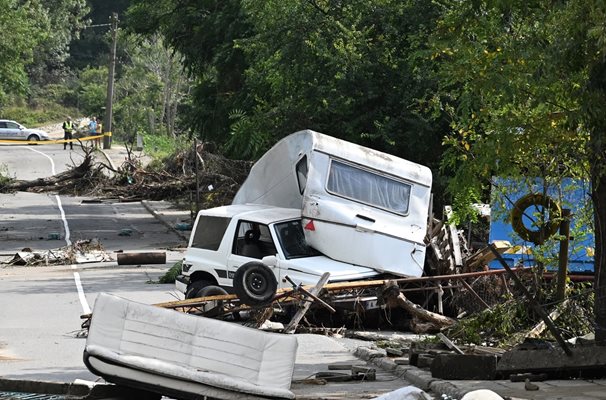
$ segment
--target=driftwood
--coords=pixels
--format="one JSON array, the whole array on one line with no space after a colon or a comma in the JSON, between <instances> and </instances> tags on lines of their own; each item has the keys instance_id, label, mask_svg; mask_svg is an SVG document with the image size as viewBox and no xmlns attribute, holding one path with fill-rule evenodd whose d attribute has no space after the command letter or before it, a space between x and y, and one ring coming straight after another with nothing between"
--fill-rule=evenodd
<instances>
[{"instance_id":1,"label":"driftwood","mask_svg":"<svg viewBox=\"0 0 606 400\"><path fill-rule=\"evenodd\" d=\"M443 328L453 326L456 322L456 320L427 310L407 299L397 286L392 282L388 282L385 288L383 288L382 295L387 304L396 305L404 309L413 317L411 323L411 330L415 333L423 333L439 331Z\"/></svg>"},{"instance_id":2,"label":"driftwood","mask_svg":"<svg viewBox=\"0 0 606 400\"><path fill-rule=\"evenodd\" d=\"M528 338L539 338L547 328L547 324L542 320L531 329L526 336ZM549 314L549 318L553 321L557 320L568 304L568 300L566 300L560 304L559 304L555 310Z\"/></svg>"},{"instance_id":3,"label":"driftwood","mask_svg":"<svg viewBox=\"0 0 606 400\"><path fill-rule=\"evenodd\" d=\"M22 191L36 187L55 186L63 182L77 180L85 176L90 172L92 163L92 157L87 153L82 163L75 167L63 172L50 177L37 179L28 181L19 181L11 182L1 187L0 188L0 192Z\"/></svg>"}]
</instances>

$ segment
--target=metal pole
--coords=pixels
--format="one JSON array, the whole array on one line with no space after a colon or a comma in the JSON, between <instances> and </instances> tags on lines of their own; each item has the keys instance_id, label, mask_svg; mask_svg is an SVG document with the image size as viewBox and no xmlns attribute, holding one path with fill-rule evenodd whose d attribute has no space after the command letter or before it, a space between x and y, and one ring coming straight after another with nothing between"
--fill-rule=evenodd
<instances>
[{"instance_id":1,"label":"metal pole","mask_svg":"<svg viewBox=\"0 0 606 400\"><path fill-rule=\"evenodd\" d=\"M569 241L570 231L570 221L571 209L562 209L562 220L560 224L560 229L559 234L563 237L560 241L559 258L559 265L557 279L557 283L556 298L561 301L565 299L566 282L568 262Z\"/></svg>"},{"instance_id":2,"label":"metal pole","mask_svg":"<svg viewBox=\"0 0 606 400\"><path fill-rule=\"evenodd\" d=\"M113 106L114 81L116 57L117 36L118 22L118 13L112 13L111 20L111 28L112 42L110 48L108 79L106 103L106 112L103 131L111 135L112 129ZM103 137L103 149L110 149L112 140L110 135Z\"/></svg>"}]
</instances>

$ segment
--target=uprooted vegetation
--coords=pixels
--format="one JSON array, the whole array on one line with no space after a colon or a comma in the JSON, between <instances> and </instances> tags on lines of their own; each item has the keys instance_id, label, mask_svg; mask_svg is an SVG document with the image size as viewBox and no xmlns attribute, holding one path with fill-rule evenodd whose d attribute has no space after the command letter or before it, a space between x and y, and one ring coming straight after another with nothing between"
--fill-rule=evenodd
<instances>
[{"instance_id":1,"label":"uprooted vegetation","mask_svg":"<svg viewBox=\"0 0 606 400\"><path fill-rule=\"evenodd\" d=\"M505 348L510 348L522 342L527 338L536 339L543 339L551 341L555 339L537 314L529 306L529 302L514 287L499 294L501 287L493 277L483 277L484 284L475 283L474 287L488 304L489 308L479 309L476 302L466 296L466 292L462 291L453 298L453 303L458 303L468 314L460 318L455 326L447 330L447 336L460 343ZM525 285L534 289L534 296L553 320L559 332L565 340L593 332L593 313L594 293L588 283L570 283L568 297L563 301L555 301L555 289L552 285L537 286L534 279L525 279ZM485 290L480 289L484 286Z\"/></svg>"},{"instance_id":2,"label":"uprooted vegetation","mask_svg":"<svg viewBox=\"0 0 606 400\"><path fill-rule=\"evenodd\" d=\"M207 150L213 146L199 145L196 152L192 149L182 150L163 160L146 167L129 150L127 159L120 166L113 168L106 163L93 163L92 149L84 147L84 160L79 164L66 171L48 178L25 181L6 179L0 182L0 192L22 191L43 192L55 192L69 195L119 199L123 201L134 201L143 199L156 200L168 200L187 203L192 201L197 185L201 192L200 204L201 208L209 208L229 203L248 174L252 163L247 161L229 159ZM198 171L196 183L196 157L198 161Z\"/></svg>"}]
</instances>

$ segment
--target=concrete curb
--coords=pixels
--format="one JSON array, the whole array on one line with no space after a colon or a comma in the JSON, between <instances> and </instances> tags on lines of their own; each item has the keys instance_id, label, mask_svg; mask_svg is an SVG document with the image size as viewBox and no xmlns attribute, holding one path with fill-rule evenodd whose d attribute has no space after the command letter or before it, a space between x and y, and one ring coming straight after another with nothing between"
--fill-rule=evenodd
<instances>
[{"instance_id":1,"label":"concrete curb","mask_svg":"<svg viewBox=\"0 0 606 400\"><path fill-rule=\"evenodd\" d=\"M0 378L0 390L4 391L13 392L31 393L55 395L65 395L77 397L83 397L88 395L92 389L86 385L80 384L42 381L28 380L18 380L14 379Z\"/></svg>"},{"instance_id":2,"label":"concrete curb","mask_svg":"<svg viewBox=\"0 0 606 400\"><path fill-rule=\"evenodd\" d=\"M146 210L151 214L160 222L167 227L177 234L180 238L188 242L189 240L188 236L185 235L174 227L171 223L165 220L166 219L152 207L147 200L142 200L141 203Z\"/></svg>"},{"instance_id":3,"label":"concrete curb","mask_svg":"<svg viewBox=\"0 0 606 400\"><path fill-rule=\"evenodd\" d=\"M391 359L386 356L386 352L381 349L372 349L368 347L358 347L354 353L355 356L371 363L384 370L404 379L413 385L425 391L430 391L435 394L440 395L447 395L456 398L460 398L469 391L463 390L450 382L438 379L432 377L431 373L414 366L406 365L398 365Z\"/></svg>"}]
</instances>

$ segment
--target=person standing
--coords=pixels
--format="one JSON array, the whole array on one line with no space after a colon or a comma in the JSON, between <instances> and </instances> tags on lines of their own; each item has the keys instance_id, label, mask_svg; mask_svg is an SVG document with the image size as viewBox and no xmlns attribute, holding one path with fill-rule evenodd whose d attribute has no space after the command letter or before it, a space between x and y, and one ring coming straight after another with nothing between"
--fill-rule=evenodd
<instances>
[{"instance_id":1,"label":"person standing","mask_svg":"<svg viewBox=\"0 0 606 400\"><path fill-rule=\"evenodd\" d=\"M88 125L88 136L96 136L97 123L95 117L91 117L89 122ZM91 139L94 140L96 139Z\"/></svg>"},{"instance_id":2,"label":"person standing","mask_svg":"<svg viewBox=\"0 0 606 400\"><path fill-rule=\"evenodd\" d=\"M73 132L74 128L73 123L70 116L68 116L64 122L62 127L64 131L64 140L69 140L73 139ZM70 149L71 150L73 150L73 142L69 141ZM67 144L67 142L64 142L64 150L66 150Z\"/></svg>"},{"instance_id":3,"label":"person standing","mask_svg":"<svg viewBox=\"0 0 606 400\"><path fill-rule=\"evenodd\" d=\"M100 136L103 134L102 127L102 122L100 117L96 118L96 136ZM96 140L95 138L95 145L96 147L100 147L101 145L101 138L97 138Z\"/></svg>"}]
</instances>

